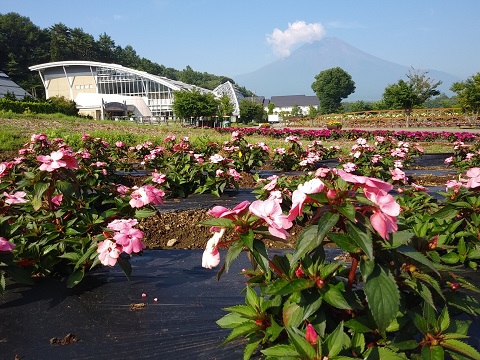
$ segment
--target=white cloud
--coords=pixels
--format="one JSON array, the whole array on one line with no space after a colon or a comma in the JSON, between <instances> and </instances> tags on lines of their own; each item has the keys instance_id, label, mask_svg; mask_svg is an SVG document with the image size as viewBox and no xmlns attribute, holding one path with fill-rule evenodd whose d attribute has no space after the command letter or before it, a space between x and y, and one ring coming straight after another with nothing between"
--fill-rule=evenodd
<instances>
[{"instance_id":1,"label":"white cloud","mask_svg":"<svg viewBox=\"0 0 480 360\"><path fill-rule=\"evenodd\" d=\"M310 43L323 38L326 33L324 27L319 23L314 23L308 24L303 21L297 21L288 24L288 27L284 32L277 28L273 30L272 34L267 35L267 41L272 47L274 52L277 56L284 57L290 56L292 47L300 43Z\"/></svg>"},{"instance_id":2,"label":"white cloud","mask_svg":"<svg viewBox=\"0 0 480 360\"><path fill-rule=\"evenodd\" d=\"M113 17L115 20L120 21L124 19L124 16L119 14L114 14Z\"/></svg>"}]
</instances>

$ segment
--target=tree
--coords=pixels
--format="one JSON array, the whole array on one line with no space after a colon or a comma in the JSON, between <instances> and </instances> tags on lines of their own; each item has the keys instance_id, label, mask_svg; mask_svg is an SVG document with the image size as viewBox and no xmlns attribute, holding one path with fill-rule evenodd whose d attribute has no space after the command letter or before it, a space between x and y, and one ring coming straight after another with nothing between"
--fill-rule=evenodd
<instances>
[{"instance_id":1,"label":"tree","mask_svg":"<svg viewBox=\"0 0 480 360\"><path fill-rule=\"evenodd\" d=\"M312 84L311 87L316 94L320 101L320 113L323 114L335 113L340 108L342 99L346 98L355 91L355 84L350 75L344 70L339 67L332 68L322 71L317 75L315 76L315 80Z\"/></svg>"},{"instance_id":2,"label":"tree","mask_svg":"<svg viewBox=\"0 0 480 360\"><path fill-rule=\"evenodd\" d=\"M212 93L204 94L197 90L190 91L184 90L179 91L175 91L174 96L173 109L176 116L180 118L187 119L192 118L197 119L202 116L208 117L216 115L219 107L219 102Z\"/></svg>"},{"instance_id":3,"label":"tree","mask_svg":"<svg viewBox=\"0 0 480 360\"><path fill-rule=\"evenodd\" d=\"M259 122L264 118L265 114L264 108L260 103L247 99L242 99L239 105L240 107L240 119L242 123L246 124L250 122L255 120Z\"/></svg>"},{"instance_id":4,"label":"tree","mask_svg":"<svg viewBox=\"0 0 480 360\"><path fill-rule=\"evenodd\" d=\"M223 117L224 116L231 116L234 110L234 106L231 102L229 97L226 95L222 95L220 99L219 100L219 116Z\"/></svg>"},{"instance_id":5,"label":"tree","mask_svg":"<svg viewBox=\"0 0 480 360\"><path fill-rule=\"evenodd\" d=\"M292 107L291 114L293 116L301 116L303 115L302 110L298 105L294 104Z\"/></svg>"},{"instance_id":6,"label":"tree","mask_svg":"<svg viewBox=\"0 0 480 360\"><path fill-rule=\"evenodd\" d=\"M271 102L269 102L267 106L268 110L268 115L272 115L273 113L274 108L275 110L275 104Z\"/></svg>"},{"instance_id":7,"label":"tree","mask_svg":"<svg viewBox=\"0 0 480 360\"><path fill-rule=\"evenodd\" d=\"M311 125L312 127L313 125L313 121L317 115L318 113L318 108L312 105L309 105L308 112L308 118L310 119Z\"/></svg>"},{"instance_id":8,"label":"tree","mask_svg":"<svg viewBox=\"0 0 480 360\"><path fill-rule=\"evenodd\" d=\"M431 78L427 77L428 71L419 72L411 71L407 75L408 81L401 79L395 84L392 84L386 87L384 91L382 101L389 109L404 109L406 116L406 127L409 126L410 115L414 107L421 107L429 97L440 95L440 92L436 88L442 83L441 81L435 82Z\"/></svg>"},{"instance_id":9,"label":"tree","mask_svg":"<svg viewBox=\"0 0 480 360\"><path fill-rule=\"evenodd\" d=\"M474 115L476 119L480 110L480 72L475 75L468 78L466 81L453 83L450 90L456 93L458 101L464 111L470 112Z\"/></svg>"}]
</instances>

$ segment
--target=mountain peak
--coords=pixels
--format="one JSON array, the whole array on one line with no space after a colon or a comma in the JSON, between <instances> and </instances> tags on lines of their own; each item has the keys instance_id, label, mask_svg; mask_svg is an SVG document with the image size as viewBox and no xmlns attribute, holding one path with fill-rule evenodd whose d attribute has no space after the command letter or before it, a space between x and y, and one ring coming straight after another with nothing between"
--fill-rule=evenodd
<instances>
[{"instance_id":1,"label":"mountain peak","mask_svg":"<svg viewBox=\"0 0 480 360\"><path fill-rule=\"evenodd\" d=\"M236 76L234 79L237 84L248 89L255 89L256 94L267 97L282 95L301 94L314 95L311 85L315 80L315 76L324 70L336 67L340 67L351 75L356 87L355 93L349 96L347 101L353 101L357 100L372 101L381 99L384 90L388 85L398 82L401 78L405 79L411 67L390 62L369 54L336 37L327 37L318 41L303 45L294 51L289 57L272 62L251 73ZM439 90L448 94L451 83L461 80L450 74L434 70L422 69L428 71L431 78L442 81L442 85Z\"/></svg>"}]
</instances>

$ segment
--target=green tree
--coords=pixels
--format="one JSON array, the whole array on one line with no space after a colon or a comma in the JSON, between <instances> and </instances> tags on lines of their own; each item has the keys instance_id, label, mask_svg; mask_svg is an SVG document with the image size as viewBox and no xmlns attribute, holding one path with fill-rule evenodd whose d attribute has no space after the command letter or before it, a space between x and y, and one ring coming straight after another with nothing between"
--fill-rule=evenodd
<instances>
[{"instance_id":1,"label":"green tree","mask_svg":"<svg viewBox=\"0 0 480 360\"><path fill-rule=\"evenodd\" d=\"M247 99L242 99L239 105L240 109L240 119L242 123L246 124L254 120L260 122L264 119L265 115L265 111L263 107L260 103Z\"/></svg>"},{"instance_id":2,"label":"green tree","mask_svg":"<svg viewBox=\"0 0 480 360\"><path fill-rule=\"evenodd\" d=\"M268 110L268 115L272 115L273 113L274 107L275 109L275 104L271 102L269 102L267 106Z\"/></svg>"},{"instance_id":3,"label":"green tree","mask_svg":"<svg viewBox=\"0 0 480 360\"><path fill-rule=\"evenodd\" d=\"M308 116L309 120L310 118L311 126L313 126L313 122L315 118L318 114L318 108L312 105L309 105L308 114Z\"/></svg>"},{"instance_id":4,"label":"green tree","mask_svg":"<svg viewBox=\"0 0 480 360\"><path fill-rule=\"evenodd\" d=\"M220 99L219 100L219 116L222 117L227 116L231 116L234 110L234 106L231 102L229 97L226 95L222 95Z\"/></svg>"},{"instance_id":5,"label":"green tree","mask_svg":"<svg viewBox=\"0 0 480 360\"><path fill-rule=\"evenodd\" d=\"M292 107L291 114L293 116L301 116L303 115L302 110L298 105L294 104Z\"/></svg>"},{"instance_id":6,"label":"green tree","mask_svg":"<svg viewBox=\"0 0 480 360\"><path fill-rule=\"evenodd\" d=\"M355 83L347 72L339 67L332 68L322 71L317 75L315 76L315 80L312 84L311 87L316 94L320 101L320 113L323 114L335 113L340 109L341 105L342 99L346 98L355 91Z\"/></svg>"},{"instance_id":7,"label":"green tree","mask_svg":"<svg viewBox=\"0 0 480 360\"><path fill-rule=\"evenodd\" d=\"M406 115L406 126L408 127L411 113L414 107L419 107L423 105L427 99L440 94L440 92L436 89L442 82L440 81L436 82L427 76L428 72L426 71L421 72L411 71L407 75L408 81L401 79L395 84L392 84L386 87L383 94L382 99L387 108L392 109L403 109Z\"/></svg>"},{"instance_id":8,"label":"green tree","mask_svg":"<svg viewBox=\"0 0 480 360\"><path fill-rule=\"evenodd\" d=\"M351 112L359 112L372 110L372 105L362 100L357 100L359 101L354 102L349 105L348 111Z\"/></svg>"},{"instance_id":9,"label":"green tree","mask_svg":"<svg viewBox=\"0 0 480 360\"><path fill-rule=\"evenodd\" d=\"M185 119L191 119L189 118L197 119L202 116L208 117L216 115L219 107L219 102L212 93L204 94L197 90L190 91L184 90L174 92L174 98L173 109L176 116Z\"/></svg>"},{"instance_id":10,"label":"green tree","mask_svg":"<svg viewBox=\"0 0 480 360\"><path fill-rule=\"evenodd\" d=\"M457 99L460 105L465 112L470 112L474 115L476 119L480 110L480 72L470 77L466 80L462 82L456 82L451 86L450 90L457 94Z\"/></svg>"}]
</instances>

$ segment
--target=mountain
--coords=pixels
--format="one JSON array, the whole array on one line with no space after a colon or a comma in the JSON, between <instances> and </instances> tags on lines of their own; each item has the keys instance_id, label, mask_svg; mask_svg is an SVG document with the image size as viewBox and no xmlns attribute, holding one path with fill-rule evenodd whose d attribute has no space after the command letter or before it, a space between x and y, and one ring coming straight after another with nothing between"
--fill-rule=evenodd
<instances>
[{"instance_id":1,"label":"mountain","mask_svg":"<svg viewBox=\"0 0 480 360\"><path fill-rule=\"evenodd\" d=\"M401 79L405 79L411 67L397 64L371 55L356 48L337 38L329 37L316 42L304 45L293 52L289 57L275 61L251 73L235 76L234 79L237 84L255 92L259 96L264 96L268 98L272 96L305 94L306 95L315 95L311 87L316 75L322 71L330 68L339 67L350 74L356 86L355 92L348 97L345 101L354 101L358 100L371 101L380 100L385 89L388 85L396 83ZM435 81L443 81L437 89L449 96L453 95L449 90L452 83L463 79L447 73L430 69L414 69L421 71L428 71L428 76Z\"/></svg>"}]
</instances>

